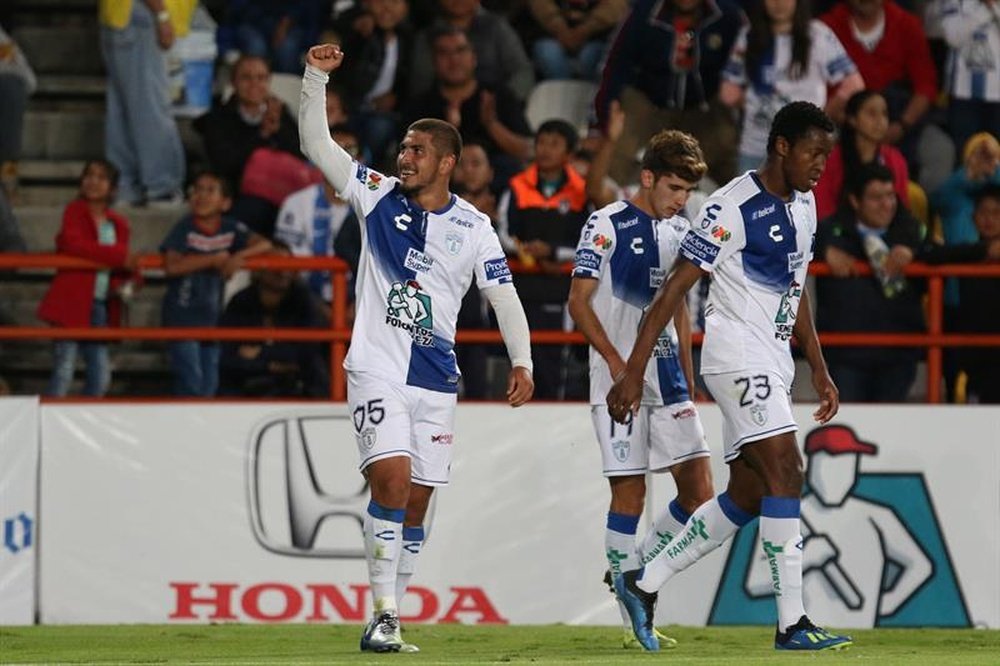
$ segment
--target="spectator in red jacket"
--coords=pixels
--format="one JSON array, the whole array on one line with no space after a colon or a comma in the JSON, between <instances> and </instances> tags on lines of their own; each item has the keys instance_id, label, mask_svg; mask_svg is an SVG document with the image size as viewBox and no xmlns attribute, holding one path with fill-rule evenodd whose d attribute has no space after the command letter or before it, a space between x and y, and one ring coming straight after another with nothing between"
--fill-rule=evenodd
<instances>
[{"instance_id":1,"label":"spectator in red jacket","mask_svg":"<svg viewBox=\"0 0 1000 666\"><path fill-rule=\"evenodd\" d=\"M59 270L38 310L39 318L55 326L68 327L102 327L119 325L121 316L121 290L128 280L126 271L135 268L136 257L129 253L129 222L110 208L118 182L118 171L109 161L100 159L87 162L81 175L79 196L66 207L56 243L57 252L107 264L108 270ZM77 353L82 353L86 367L84 395L101 396L107 392L111 378L107 343L98 342L79 342L72 340L60 340L55 343L53 368L48 395L63 396L67 394L72 383Z\"/></svg>"},{"instance_id":2,"label":"spectator in red jacket","mask_svg":"<svg viewBox=\"0 0 1000 666\"><path fill-rule=\"evenodd\" d=\"M889 143L899 146L913 166L917 139L922 128L924 118L937 92L937 77L925 32L919 18L903 9L891 0L844 0L820 18L834 31L869 88L881 92L889 102L890 120L887 137Z\"/></svg>"}]
</instances>

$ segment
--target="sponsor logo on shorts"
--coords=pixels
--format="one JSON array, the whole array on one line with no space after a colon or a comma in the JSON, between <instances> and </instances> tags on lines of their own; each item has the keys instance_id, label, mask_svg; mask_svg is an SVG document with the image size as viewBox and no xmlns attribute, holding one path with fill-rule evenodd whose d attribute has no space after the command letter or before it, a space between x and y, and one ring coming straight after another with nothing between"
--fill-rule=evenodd
<instances>
[{"instance_id":1,"label":"sponsor logo on shorts","mask_svg":"<svg viewBox=\"0 0 1000 666\"><path fill-rule=\"evenodd\" d=\"M387 311L385 323L391 326L405 330L410 334L416 344L420 346L434 346L432 305L431 297L422 291L420 284L415 280L409 280L404 283L394 282L387 297Z\"/></svg>"},{"instance_id":2,"label":"sponsor logo on shorts","mask_svg":"<svg viewBox=\"0 0 1000 666\"><path fill-rule=\"evenodd\" d=\"M695 261L710 265L715 263L720 247L692 232L688 232L681 244L680 251L685 257Z\"/></svg>"},{"instance_id":3,"label":"sponsor logo on shorts","mask_svg":"<svg viewBox=\"0 0 1000 666\"><path fill-rule=\"evenodd\" d=\"M431 257L413 248L409 248L404 264L407 269L419 272L426 272L430 270L433 265L435 260Z\"/></svg>"},{"instance_id":4,"label":"sponsor logo on shorts","mask_svg":"<svg viewBox=\"0 0 1000 666\"><path fill-rule=\"evenodd\" d=\"M671 414L672 418L675 420L683 419L692 418L697 416L697 410L693 407L689 406Z\"/></svg>"},{"instance_id":5,"label":"sponsor logo on shorts","mask_svg":"<svg viewBox=\"0 0 1000 666\"><path fill-rule=\"evenodd\" d=\"M500 258L492 259L484 261L484 270L487 280L498 280L502 283L511 281L511 275L509 267L505 258L501 257Z\"/></svg>"},{"instance_id":6,"label":"sponsor logo on shorts","mask_svg":"<svg viewBox=\"0 0 1000 666\"><path fill-rule=\"evenodd\" d=\"M431 441L433 444L450 445L453 443L453 433L439 433L431 436Z\"/></svg>"}]
</instances>

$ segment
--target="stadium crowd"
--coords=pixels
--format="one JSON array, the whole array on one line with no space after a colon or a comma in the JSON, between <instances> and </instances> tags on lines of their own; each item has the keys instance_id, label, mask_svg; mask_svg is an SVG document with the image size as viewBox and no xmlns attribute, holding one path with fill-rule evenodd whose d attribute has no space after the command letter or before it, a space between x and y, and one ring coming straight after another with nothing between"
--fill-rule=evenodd
<instances>
[{"instance_id":1,"label":"stadium crowd","mask_svg":"<svg viewBox=\"0 0 1000 666\"><path fill-rule=\"evenodd\" d=\"M570 281L562 271L592 210L636 191L642 145L660 128L679 128L698 138L710 170L698 189L704 194L762 163L770 120L788 101L811 100L839 124L839 139L816 191L819 224L815 259L831 264L832 275L815 280L818 331L925 332L924 281L901 275L907 263L1000 262L1000 0L739 0L215 0L201 2L216 22L215 94L211 109L192 123L202 145L185 153L168 102L164 53L190 29L195 0L100 0L101 49L107 73L107 151L86 164L77 199L67 204L57 251L107 262L113 271L59 273L38 314L55 326L115 325L124 290L138 287L129 240L129 209L151 205L177 211L178 223L162 243L168 283L162 325L326 326L323 304L333 298L325 275L262 271L224 303L224 285L250 255L263 252L340 256L356 270L361 240L358 218L301 153L293 99L279 95L271 83L282 74L300 75L309 44L338 42L346 54L343 69L327 89L327 121L334 140L356 159L386 173L394 172L397 143L409 122L426 116L446 120L459 129L465 147L453 181L454 190L492 218L507 256L537 270L514 275L532 330L572 330L566 307ZM319 396L327 391L325 351L316 345L172 343L170 361L177 395ZM844 401L904 401L914 383L921 349L830 348L830 368ZM16 43L0 28L0 215L0 230L17 225L6 201L15 196L22 121L35 76ZM944 330L1000 334L999 279L965 278L948 281ZM583 399L588 395L585 347L535 346L536 396L543 399ZM1000 347L948 352L946 375L949 398L996 403ZM464 398L498 398L485 370L498 350L486 345L459 348ZM87 366L85 393L102 396L110 386L106 344L80 344ZM78 345L57 343L50 393L64 396L70 387ZM497 327L475 288L463 302L460 329ZM688 295L697 326L704 285ZM876 276L857 276L856 261L871 264ZM685 214L692 219L704 195L692 197Z\"/></svg>"}]
</instances>

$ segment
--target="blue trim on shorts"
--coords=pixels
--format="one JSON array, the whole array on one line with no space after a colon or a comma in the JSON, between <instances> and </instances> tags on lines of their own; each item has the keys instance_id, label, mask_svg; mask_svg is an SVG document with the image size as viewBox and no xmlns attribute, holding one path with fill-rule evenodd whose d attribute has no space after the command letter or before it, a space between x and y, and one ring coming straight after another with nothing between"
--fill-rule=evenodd
<instances>
[{"instance_id":1,"label":"blue trim on shorts","mask_svg":"<svg viewBox=\"0 0 1000 666\"><path fill-rule=\"evenodd\" d=\"M411 480L422 482L425 484L431 484L441 486L448 486L448 480L434 480L422 478L412 474L411 471Z\"/></svg>"},{"instance_id":2,"label":"blue trim on shorts","mask_svg":"<svg viewBox=\"0 0 1000 666\"><path fill-rule=\"evenodd\" d=\"M388 451L380 452L362 460L359 466L359 469L363 469L370 463L388 457L395 457L388 454L405 454L402 457L412 458L412 452L408 449L397 449Z\"/></svg>"},{"instance_id":3,"label":"blue trim on shorts","mask_svg":"<svg viewBox=\"0 0 1000 666\"><path fill-rule=\"evenodd\" d=\"M425 537L424 527L422 526L416 526L410 527L404 526L402 530L402 539L405 541L423 541Z\"/></svg>"},{"instance_id":4,"label":"blue trim on shorts","mask_svg":"<svg viewBox=\"0 0 1000 666\"><path fill-rule=\"evenodd\" d=\"M687 523L691 515L682 508L675 497L668 506L668 509L673 517L682 525Z\"/></svg>"},{"instance_id":5,"label":"blue trim on shorts","mask_svg":"<svg viewBox=\"0 0 1000 666\"><path fill-rule=\"evenodd\" d=\"M604 475L617 476L623 476L640 474L644 474L649 471L649 467L641 467L643 468L617 469L603 469L602 471Z\"/></svg>"},{"instance_id":6,"label":"blue trim on shorts","mask_svg":"<svg viewBox=\"0 0 1000 666\"><path fill-rule=\"evenodd\" d=\"M710 455L710 449L705 448L699 450L687 453L680 456L675 457L672 464L676 463L683 460L694 457L702 457Z\"/></svg>"},{"instance_id":7,"label":"blue trim on shorts","mask_svg":"<svg viewBox=\"0 0 1000 666\"><path fill-rule=\"evenodd\" d=\"M633 516L612 512L608 512L607 517L607 529L623 534L630 535L636 535L637 529L640 516Z\"/></svg>"},{"instance_id":8,"label":"blue trim on shorts","mask_svg":"<svg viewBox=\"0 0 1000 666\"><path fill-rule=\"evenodd\" d=\"M762 498L761 507L761 513L762 517L773 518L798 519L800 516L800 498L782 497L766 496Z\"/></svg>"},{"instance_id":9,"label":"blue trim on shorts","mask_svg":"<svg viewBox=\"0 0 1000 666\"><path fill-rule=\"evenodd\" d=\"M775 434L782 434L786 432L795 432L799 429L797 423L794 422L766 431L745 436L732 444L732 452L725 455L724 462L730 462L740 455L740 450L742 446L756 442Z\"/></svg>"},{"instance_id":10,"label":"blue trim on shorts","mask_svg":"<svg viewBox=\"0 0 1000 666\"><path fill-rule=\"evenodd\" d=\"M732 501L727 492L725 492L716 497L721 510L728 520L741 528L756 517L746 512L739 507Z\"/></svg>"},{"instance_id":11,"label":"blue trim on shorts","mask_svg":"<svg viewBox=\"0 0 1000 666\"><path fill-rule=\"evenodd\" d=\"M382 506L373 500L370 500L367 509L368 514L377 519L384 520L396 523L402 523L405 515L405 509L392 509Z\"/></svg>"}]
</instances>

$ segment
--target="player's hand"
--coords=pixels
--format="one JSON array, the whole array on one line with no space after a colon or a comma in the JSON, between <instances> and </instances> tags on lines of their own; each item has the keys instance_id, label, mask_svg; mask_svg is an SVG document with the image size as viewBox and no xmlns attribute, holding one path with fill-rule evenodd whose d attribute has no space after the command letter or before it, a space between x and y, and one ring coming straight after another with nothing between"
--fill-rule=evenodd
<instances>
[{"instance_id":1,"label":"player's hand","mask_svg":"<svg viewBox=\"0 0 1000 666\"><path fill-rule=\"evenodd\" d=\"M524 404L530 400L533 394L534 388L534 384L531 373L525 368L520 366L515 366L509 371L506 396L510 405L515 408Z\"/></svg>"},{"instance_id":2,"label":"player's hand","mask_svg":"<svg viewBox=\"0 0 1000 666\"><path fill-rule=\"evenodd\" d=\"M839 409L839 392L828 372L825 367L813 371L812 378L813 386L820 398L820 407L813 413L814 420L821 424L825 424L836 415Z\"/></svg>"},{"instance_id":3,"label":"player's hand","mask_svg":"<svg viewBox=\"0 0 1000 666\"><path fill-rule=\"evenodd\" d=\"M891 248L884 267L887 274L894 277L902 275L904 267L913 261L914 257L913 251L908 247L901 245L895 245Z\"/></svg>"},{"instance_id":4,"label":"player's hand","mask_svg":"<svg viewBox=\"0 0 1000 666\"><path fill-rule=\"evenodd\" d=\"M174 32L173 26L171 21L156 22L156 34L158 44L162 50L169 50L174 43L176 36Z\"/></svg>"},{"instance_id":5,"label":"player's hand","mask_svg":"<svg viewBox=\"0 0 1000 666\"><path fill-rule=\"evenodd\" d=\"M643 387L643 374L636 376L627 370L614 378L614 383L606 398L609 415L618 423L625 424L630 416L638 411L641 399Z\"/></svg>"},{"instance_id":6,"label":"player's hand","mask_svg":"<svg viewBox=\"0 0 1000 666\"><path fill-rule=\"evenodd\" d=\"M322 44L310 48L306 55L306 63L327 73L330 73L340 67L343 61L344 54L338 45L334 44Z\"/></svg>"}]
</instances>

